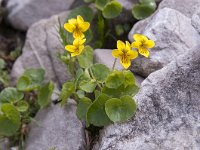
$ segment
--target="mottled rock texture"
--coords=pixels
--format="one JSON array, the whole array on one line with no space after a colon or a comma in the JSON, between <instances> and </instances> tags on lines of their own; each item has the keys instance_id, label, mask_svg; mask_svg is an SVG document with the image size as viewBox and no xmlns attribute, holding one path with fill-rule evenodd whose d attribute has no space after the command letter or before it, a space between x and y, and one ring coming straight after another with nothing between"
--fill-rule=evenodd
<instances>
[{"instance_id":1,"label":"mottled rock texture","mask_svg":"<svg viewBox=\"0 0 200 150\"><path fill-rule=\"evenodd\" d=\"M26 150L49 150L50 148L54 148L57 150L81 150L85 149L86 144L85 143L85 138L84 129L81 122L80 121L76 116L76 104L71 99L65 107L61 107L59 104L50 106L50 107L40 110L37 114L35 118L36 122L38 123L32 122L31 125L31 129L26 142Z\"/></svg>"},{"instance_id":2,"label":"mottled rock texture","mask_svg":"<svg viewBox=\"0 0 200 150\"><path fill-rule=\"evenodd\" d=\"M155 71L160 69L176 58L178 56L188 51L190 49L188 48L193 48L197 46L199 42L200 38L199 34L192 25L191 23L191 19L187 17L183 14L176 10L169 8L164 8L157 11L157 13L153 16L152 16L148 23L145 27L142 33L151 39L155 41L156 44L155 47L150 50L150 56L148 59L144 57L140 57L133 61L131 69L134 72L146 77L151 73ZM139 32L137 32L134 27L129 34L129 40L133 41L133 34ZM143 26L140 27L143 28Z\"/></svg>"},{"instance_id":3,"label":"mottled rock texture","mask_svg":"<svg viewBox=\"0 0 200 150\"><path fill-rule=\"evenodd\" d=\"M198 150L200 147L200 79L200 47L197 47L180 56L163 68L151 74L142 84L141 89L135 97L138 105L138 109L134 118L133 118L128 122L119 124L111 125L102 130L100 138L96 145L94 146L93 150L125 150L129 149L134 150L181 150L185 149L190 150Z\"/></svg>"},{"instance_id":4,"label":"mottled rock texture","mask_svg":"<svg viewBox=\"0 0 200 150\"><path fill-rule=\"evenodd\" d=\"M53 15L58 14L64 11L66 11L75 6L78 5L79 5L83 2L80 0L47 0L9 0L6 7L8 14L7 20L8 18L8 20L11 24L14 27L21 30L26 30L34 23L42 19L48 18L52 16Z\"/></svg>"},{"instance_id":5,"label":"mottled rock texture","mask_svg":"<svg viewBox=\"0 0 200 150\"><path fill-rule=\"evenodd\" d=\"M62 53L64 50L63 46L59 38L58 29L58 18L60 18L61 22L64 23L65 19L69 13L70 12L65 12L54 16L49 19L45 19L38 22L33 25L28 31L25 44L22 51L23 51L22 55L17 59L13 67L11 74L11 82L15 82L18 77L23 73L25 69L30 68L44 68L46 72L46 78L47 80L51 80L60 84L64 82L68 79L69 79L69 75L67 73L65 65L58 60L58 53Z\"/></svg>"}]
</instances>

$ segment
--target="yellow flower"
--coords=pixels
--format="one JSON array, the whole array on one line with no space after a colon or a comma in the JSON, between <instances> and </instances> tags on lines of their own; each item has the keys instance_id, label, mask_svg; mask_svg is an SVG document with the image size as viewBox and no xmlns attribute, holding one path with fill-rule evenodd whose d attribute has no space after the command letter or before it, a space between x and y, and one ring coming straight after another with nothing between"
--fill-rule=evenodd
<instances>
[{"instance_id":1,"label":"yellow flower","mask_svg":"<svg viewBox=\"0 0 200 150\"><path fill-rule=\"evenodd\" d=\"M65 49L71 53L71 57L73 57L79 55L80 55L84 48L84 45L83 45L86 40L87 39L83 38L85 39L77 38L73 41L73 45L67 45L66 44Z\"/></svg>"},{"instance_id":2,"label":"yellow flower","mask_svg":"<svg viewBox=\"0 0 200 150\"><path fill-rule=\"evenodd\" d=\"M131 64L131 59L135 59L138 55L138 52L136 51L131 50L131 46L129 42L127 41L126 40L126 44L123 42L119 40L117 42L117 49L115 49L112 51L112 55L116 58L119 58L120 60L120 62L125 69L127 69Z\"/></svg>"},{"instance_id":3,"label":"yellow flower","mask_svg":"<svg viewBox=\"0 0 200 150\"><path fill-rule=\"evenodd\" d=\"M146 57L149 57L149 53L148 49L151 48L153 48L155 45L154 41L148 39L146 36L138 34L134 34L133 37L135 41L135 43L134 41L131 45L131 47L136 48L137 48L140 54Z\"/></svg>"},{"instance_id":4,"label":"yellow flower","mask_svg":"<svg viewBox=\"0 0 200 150\"><path fill-rule=\"evenodd\" d=\"M77 19L75 19L73 18L68 20L68 23L66 23L65 22L64 27L68 32L73 33L73 37L76 38L83 38L84 36L83 32L87 31L90 26L90 23L89 22L85 22L83 18L79 15L78 14Z\"/></svg>"}]
</instances>

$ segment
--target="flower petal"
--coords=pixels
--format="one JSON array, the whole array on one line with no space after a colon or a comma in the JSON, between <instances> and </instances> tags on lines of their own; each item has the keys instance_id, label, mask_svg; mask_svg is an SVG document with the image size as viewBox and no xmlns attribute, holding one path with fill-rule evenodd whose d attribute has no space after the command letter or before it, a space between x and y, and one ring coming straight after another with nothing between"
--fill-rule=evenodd
<instances>
[{"instance_id":1,"label":"flower petal","mask_svg":"<svg viewBox=\"0 0 200 150\"><path fill-rule=\"evenodd\" d=\"M122 55L122 52L120 50L116 49L115 48L112 52L113 57L118 58Z\"/></svg>"},{"instance_id":2,"label":"flower petal","mask_svg":"<svg viewBox=\"0 0 200 150\"><path fill-rule=\"evenodd\" d=\"M136 48L138 48L141 44L142 43L138 41L136 42L132 42L131 47Z\"/></svg>"},{"instance_id":3,"label":"flower petal","mask_svg":"<svg viewBox=\"0 0 200 150\"><path fill-rule=\"evenodd\" d=\"M148 49L141 47L138 48L140 54L146 57L149 57L149 53Z\"/></svg>"},{"instance_id":4,"label":"flower petal","mask_svg":"<svg viewBox=\"0 0 200 150\"><path fill-rule=\"evenodd\" d=\"M76 27L77 23L77 20L73 18L74 19L70 19L67 21L71 24L75 25Z\"/></svg>"},{"instance_id":5,"label":"flower petal","mask_svg":"<svg viewBox=\"0 0 200 150\"><path fill-rule=\"evenodd\" d=\"M84 36L84 35L81 31L77 30L74 30L73 35L73 36L75 39L78 38L83 38Z\"/></svg>"},{"instance_id":6,"label":"flower petal","mask_svg":"<svg viewBox=\"0 0 200 150\"><path fill-rule=\"evenodd\" d=\"M120 62L125 69L127 69L131 64L131 63L130 59L124 58L125 59L121 58L120 61Z\"/></svg>"},{"instance_id":7,"label":"flower petal","mask_svg":"<svg viewBox=\"0 0 200 150\"><path fill-rule=\"evenodd\" d=\"M140 42L148 40L149 39L145 36L140 34L134 34L133 36L134 40Z\"/></svg>"},{"instance_id":8,"label":"flower petal","mask_svg":"<svg viewBox=\"0 0 200 150\"><path fill-rule=\"evenodd\" d=\"M120 40L118 40L117 43L117 49L118 49L122 50L120 49L126 49L125 43Z\"/></svg>"},{"instance_id":9,"label":"flower petal","mask_svg":"<svg viewBox=\"0 0 200 150\"><path fill-rule=\"evenodd\" d=\"M79 29L83 32L87 31L89 29L90 25L90 23L86 22L81 22L83 23L79 23Z\"/></svg>"},{"instance_id":10,"label":"flower petal","mask_svg":"<svg viewBox=\"0 0 200 150\"><path fill-rule=\"evenodd\" d=\"M135 51L131 50L127 52L127 56L129 59L133 59L137 58L138 54L138 52L134 50Z\"/></svg>"},{"instance_id":11,"label":"flower petal","mask_svg":"<svg viewBox=\"0 0 200 150\"><path fill-rule=\"evenodd\" d=\"M69 32L73 32L75 28L75 26L74 25L69 23L65 23L64 26L65 29Z\"/></svg>"},{"instance_id":12,"label":"flower petal","mask_svg":"<svg viewBox=\"0 0 200 150\"><path fill-rule=\"evenodd\" d=\"M79 14L77 17L77 21L78 25L79 23L83 23L84 21L84 20Z\"/></svg>"},{"instance_id":13,"label":"flower petal","mask_svg":"<svg viewBox=\"0 0 200 150\"><path fill-rule=\"evenodd\" d=\"M131 50L131 45L127 40L126 42L126 49L127 51Z\"/></svg>"},{"instance_id":14,"label":"flower petal","mask_svg":"<svg viewBox=\"0 0 200 150\"><path fill-rule=\"evenodd\" d=\"M148 48L153 48L155 46L155 42L151 40L147 40L145 43L145 46Z\"/></svg>"},{"instance_id":15,"label":"flower petal","mask_svg":"<svg viewBox=\"0 0 200 150\"><path fill-rule=\"evenodd\" d=\"M72 45L67 45L66 44L65 49L70 52L74 52L76 49L76 47Z\"/></svg>"}]
</instances>

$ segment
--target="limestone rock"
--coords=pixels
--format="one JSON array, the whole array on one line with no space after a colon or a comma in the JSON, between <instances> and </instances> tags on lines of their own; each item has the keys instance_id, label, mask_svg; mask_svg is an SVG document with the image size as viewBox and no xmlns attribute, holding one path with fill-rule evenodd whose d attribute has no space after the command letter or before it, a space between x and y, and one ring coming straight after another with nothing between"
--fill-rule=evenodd
<instances>
[{"instance_id":1,"label":"limestone rock","mask_svg":"<svg viewBox=\"0 0 200 150\"><path fill-rule=\"evenodd\" d=\"M158 11L155 15L151 17L151 20L145 28L142 33L151 39L155 41L156 44L154 48L150 50L150 56L148 59L144 57L139 57L134 61L133 61L131 70L134 72L139 74L145 77L149 75L151 73L159 69L160 69L176 58L176 57L189 50L188 48L192 48L196 47L199 42L200 38L200 36L196 30L195 30L191 24L191 19L180 13L180 12L173 9L167 8L163 8ZM129 33L129 40L133 40L133 33L138 33L133 30Z\"/></svg>"},{"instance_id":2,"label":"limestone rock","mask_svg":"<svg viewBox=\"0 0 200 150\"><path fill-rule=\"evenodd\" d=\"M58 18L60 18L62 24L69 13L70 12L65 12L54 16L49 19L45 19L38 22L33 25L28 31L25 44L23 48L23 52L21 56L17 59L13 67L11 74L11 80L13 84L19 76L23 73L26 68L44 68L46 72L46 78L47 80L51 80L60 84L64 82L68 79L69 79L69 75L67 74L66 67L63 63L61 63L57 56L59 52L63 52L64 50L59 38L58 29Z\"/></svg>"},{"instance_id":3,"label":"limestone rock","mask_svg":"<svg viewBox=\"0 0 200 150\"><path fill-rule=\"evenodd\" d=\"M81 2L80 0L35 0L9 0L6 8L8 12L8 20L11 24L14 27L21 30L26 30L34 23L42 19L48 18L52 16L53 15L61 13L61 12L69 10L73 4L74 3L78 1Z\"/></svg>"},{"instance_id":4,"label":"limestone rock","mask_svg":"<svg viewBox=\"0 0 200 150\"><path fill-rule=\"evenodd\" d=\"M138 107L135 117L128 122L111 125L102 130L100 138L96 145L94 146L93 150L128 150L126 149L135 150L180 150L185 149L198 150L200 147L200 92L200 46L180 56L163 68L149 75L147 79L142 84L141 89L135 97Z\"/></svg>"},{"instance_id":5,"label":"limestone rock","mask_svg":"<svg viewBox=\"0 0 200 150\"><path fill-rule=\"evenodd\" d=\"M199 32L200 35L200 11L198 10L197 12L193 14L192 19L192 23L193 27Z\"/></svg>"},{"instance_id":6,"label":"limestone rock","mask_svg":"<svg viewBox=\"0 0 200 150\"><path fill-rule=\"evenodd\" d=\"M151 20L154 15L155 14L161 9L166 7L167 8L171 8L176 10L180 12L186 16L190 18L191 18L193 14L197 11L200 6L200 1L198 0L190 0L190 2L187 1L189 0L162 0L159 5L158 9L157 10L154 14L147 18L138 22L135 24L134 25L131 31L131 33L142 33L145 29L148 24ZM129 39L132 39L131 34L129 34Z\"/></svg>"},{"instance_id":7,"label":"limestone rock","mask_svg":"<svg viewBox=\"0 0 200 150\"><path fill-rule=\"evenodd\" d=\"M114 62L114 58L111 53L113 51L109 49L97 49L94 51L94 55L95 63L101 63L107 66L111 69L112 67ZM134 74L137 82L139 86L140 84L141 86L142 81L143 83L144 78L136 74ZM115 66L116 69L120 70L124 69L122 65L120 63L118 59Z\"/></svg>"},{"instance_id":8,"label":"limestone rock","mask_svg":"<svg viewBox=\"0 0 200 150\"><path fill-rule=\"evenodd\" d=\"M38 112L35 119L37 123L32 122L30 126L30 132L27 139L26 144L26 150L49 150L50 148L54 148L60 150L80 150L85 149L85 140L84 129L81 122L80 122L76 116L76 105L73 101L69 101L67 105L65 107L61 107L59 104L48 107L43 109Z\"/></svg>"}]
</instances>

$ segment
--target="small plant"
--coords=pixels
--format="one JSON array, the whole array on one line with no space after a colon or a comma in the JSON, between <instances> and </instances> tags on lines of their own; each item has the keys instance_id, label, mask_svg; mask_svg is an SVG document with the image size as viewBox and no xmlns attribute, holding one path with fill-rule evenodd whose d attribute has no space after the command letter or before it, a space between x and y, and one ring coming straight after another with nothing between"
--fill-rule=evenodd
<instances>
[{"instance_id":1,"label":"small plant","mask_svg":"<svg viewBox=\"0 0 200 150\"><path fill-rule=\"evenodd\" d=\"M93 48L85 44L87 40L85 33L89 28L90 24L82 18L79 14L76 18L71 18L64 24L64 28L72 35L74 39L72 43L64 46L66 50L64 56L67 61L65 61L72 76L72 79L63 84L62 89L60 96L60 100L62 101L62 105L66 103L68 98L70 97L76 100L77 104L78 104L76 113L79 119L86 121L88 127L89 125L100 126L104 126L110 124L114 122L121 122L126 121L132 117L137 109L135 101L133 100L133 96L138 92L139 88L136 83L134 75L128 70L127 70L131 63L131 60L136 58L138 55L138 53L146 57L149 57L149 53L148 48L153 48L155 44L152 40L149 40L145 35L135 34L133 38L136 40L133 43L125 42L118 40L117 43L117 49L112 50L112 54L115 58L115 60L112 69L110 69L106 66L102 64L93 64ZM123 70L116 70L115 67L116 61L119 57L120 62L125 69ZM67 38L61 34L61 38L63 39L63 43L67 43Z\"/></svg>"},{"instance_id":2,"label":"small plant","mask_svg":"<svg viewBox=\"0 0 200 150\"><path fill-rule=\"evenodd\" d=\"M155 0L139 0L139 3L133 6L132 11L132 13L134 17L135 18L139 20L144 19L151 15L156 9L156 4Z\"/></svg>"},{"instance_id":3,"label":"small plant","mask_svg":"<svg viewBox=\"0 0 200 150\"><path fill-rule=\"evenodd\" d=\"M0 137L5 138L3 137L8 137L12 143L12 146L16 144L21 146L22 148L23 144L24 138L27 133L27 126L30 122L39 108L42 108L46 106L50 103L51 97L54 87L55 86L51 83L53 82L43 83L45 73L43 69L27 69L19 79L18 79L16 87L8 87L1 91L0 96Z\"/></svg>"},{"instance_id":4,"label":"small plant","mask_svg":"<svg viewBox=\"0 0 200 150\"><path fill-rule=\"evenodd\" d=\"M0 88L2 85L2 88L8 86L8 72L5 70L6 66L5 68L6 64L4 60L0 58Z\"/></svg>"}]
</instances>

